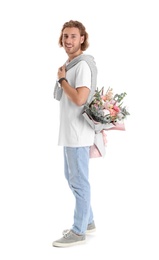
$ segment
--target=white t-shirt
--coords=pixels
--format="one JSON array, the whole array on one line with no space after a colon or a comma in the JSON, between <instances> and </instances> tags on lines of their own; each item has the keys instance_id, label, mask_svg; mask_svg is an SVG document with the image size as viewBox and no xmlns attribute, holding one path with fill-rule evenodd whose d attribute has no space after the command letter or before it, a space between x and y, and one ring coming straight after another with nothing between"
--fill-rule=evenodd
<instances>
[{"instance_id":1,"label":"white t-shirt","mask_svg":"<svg viewBox=\"0 0 159 260\"><path fill-rule=\"evenodd\" d=\"M67 96L63 91L62 97L60 101L60 121L59 134L58 145L62 146L75 147L89 146L93 145L94 141L95 132L85 119L82 114L83 110L83 106L78 106L70 100ZM89 88L90 90L91 88L91 71L86 61L81 61L78 63L66 72L66 77L70 85L75 88L84 86Z\"/></svg>"}]
</instances>

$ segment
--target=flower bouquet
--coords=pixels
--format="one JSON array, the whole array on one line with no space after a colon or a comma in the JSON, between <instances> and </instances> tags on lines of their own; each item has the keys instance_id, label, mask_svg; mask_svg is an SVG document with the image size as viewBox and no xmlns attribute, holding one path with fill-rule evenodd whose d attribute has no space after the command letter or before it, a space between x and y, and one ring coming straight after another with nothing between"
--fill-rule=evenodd
<instances>
[{"instance_id":1,"label":"flower bouquet","mask_svg":"<svg viewBox=\"0 0 159 260\"><path fill-rule=\"evenodd\" d=\"M90 152L90 157L95 157L104 156L105 154L106 136L106 132L105 134L104 130L125 130L124 119L128 116L126 115L130 115L128 111L124 105L123 107L123 101L124 97L128 94L124 92L120 94L113 94L113 89L109 87L105 94L104 91L104 87L102 87L99 91L97 87L97 89L91 101L90 102L85 104L84 109L83 116L95 131L96 135L95 136L95 142L93 147L91 147Z\"/></svg>"}]
</instances>

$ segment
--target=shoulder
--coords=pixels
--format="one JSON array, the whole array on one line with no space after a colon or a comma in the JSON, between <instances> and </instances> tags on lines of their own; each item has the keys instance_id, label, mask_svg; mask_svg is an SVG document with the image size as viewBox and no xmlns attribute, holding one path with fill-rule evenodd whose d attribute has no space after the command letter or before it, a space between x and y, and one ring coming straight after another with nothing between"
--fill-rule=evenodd
<instances>
[{"instance_id":1,"label":"shoulder","mask_svg":"<svg viewBox=\"0 0 159 260\"><path fill-rule=\"evenodd\" d=\"M82 60L78 62L77 67L77 68L81 68L90 69L90 67L86 61L84 60Z\"/></svg>"}]
</instances>

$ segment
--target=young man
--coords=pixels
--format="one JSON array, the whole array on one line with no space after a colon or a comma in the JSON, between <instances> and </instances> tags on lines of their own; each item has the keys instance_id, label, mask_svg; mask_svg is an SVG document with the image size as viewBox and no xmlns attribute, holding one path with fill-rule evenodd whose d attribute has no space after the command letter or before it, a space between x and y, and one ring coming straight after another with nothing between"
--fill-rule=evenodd
<instances>
[{"instance_id":1,"label":"young man","mask_svg":"<svg viewBox=\"0 0 159 260\"><path fill-rule=\"evenodd\" d=\"M69 186L72 191L75 198L74 222L71 229L63 231L63 237L58 240L54 241L52 245L58 247L65 247L74 245L84 243L86 239L86 234L89 232L95 231L95 226L91 204L91 193L89 179L89 156L90 146L93 145L95 133L82 115L84 105L94 93L96 86L97 71L94 59L91 55L82 54L89 47L88 38L88 34L82 22L70 20L63 25L59 41L59 45L64 48L68 56L68 59L65 64L58 69L58 85L59 83L62 91L62 96L60 100L60 121L58 145L63 146L64 150L64 172Z\"/></svg>"}]
</instances>

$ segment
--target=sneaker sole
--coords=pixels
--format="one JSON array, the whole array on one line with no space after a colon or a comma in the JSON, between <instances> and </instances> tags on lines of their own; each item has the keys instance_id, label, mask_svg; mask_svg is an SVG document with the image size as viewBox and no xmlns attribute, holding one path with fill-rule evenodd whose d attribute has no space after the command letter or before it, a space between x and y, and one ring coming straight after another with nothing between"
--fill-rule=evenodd
<instances>
[{"instance_id":1,"label":"sneaker sole","mask_svg":"<svg viewBox=\"0 0 159 260\"><path fill-rule=\"evenodd\" d=\"M54 247L66 247L73 246L81 244L83 244L87 241L83 240L81 241L79 241L71 243L61 243L55 242L51 245Z\"/></svg>"}]
</instances>

